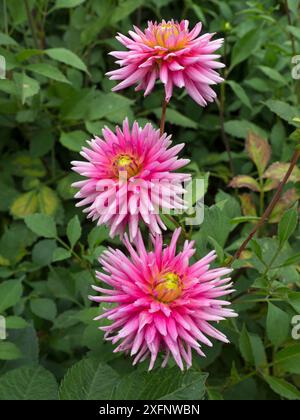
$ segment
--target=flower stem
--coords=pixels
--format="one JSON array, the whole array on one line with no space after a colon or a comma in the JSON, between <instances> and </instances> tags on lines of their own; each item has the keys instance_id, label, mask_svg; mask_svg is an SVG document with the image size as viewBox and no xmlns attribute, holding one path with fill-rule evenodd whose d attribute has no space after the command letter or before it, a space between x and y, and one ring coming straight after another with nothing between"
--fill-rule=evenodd
<instances>
[{"instance_id":1,"label":"flower stem","mask_svg":"<svg viewBox=\"0 0 300 420\"><path fill-rule=\"evenodd\" d=\"M289 25L292 26L293 24L291 16L291 13L289 9L288 0L284 0L284 4L287 17ZM291 33L290 32L290 36L292 47L293 56L295 56L297 55L296 48L296 43L294 35Z\"/></svg>"},{"instance_id":2,"label":"flower stem","mask_svg":"<svg viewBox=\"0 0 300 420\"><path fill-rule=\"evenodd\" d=\"M165 128L166 114L168 102L164 99L162 106L162 110L160 126L160 135L162 136L164 134Z\"/></svg>"},{"instance_id":3,"label":"flower stem","mask_svg":"<svg viewBox=\"0 0 300 420\"><path fill-rule=\"evenodd\" d=\"M36 27L29 5L28 0L24 0L25 7L28 21L32 35L33 40L35 48L38 49L39 49L39 45L36 31Z\"/></svg>"},{"instance_id":4,"label":"flower stem","mask_svg":"<svg viewBox=\"0 0 300 420\"><path fill-rule=\"evenodd\" d=\"M231 265L235 260L239 259L242 253L247 247L249 243L254 237L257 232L265 223L273 211L278 202L281 197L284 186L286 185L300 157L300 150L296 150L293 156L291 161L290 166L284 178L281 182L271 202L265 211L260 220L250 233L248 237L241 246L236 253L230 263Z\"/></svg>"},{"instance_id":5,"label":"flower stem","mask_svg":"<svg viewBox=\"0 0 300 420\"><path fill-rule=\"evenodd\" d=\"M3 0L3 14L4 26L4 30L7 35L8 35L8 26L7 11L7 7L6 0Z\"/></svg>"}]
</instances>

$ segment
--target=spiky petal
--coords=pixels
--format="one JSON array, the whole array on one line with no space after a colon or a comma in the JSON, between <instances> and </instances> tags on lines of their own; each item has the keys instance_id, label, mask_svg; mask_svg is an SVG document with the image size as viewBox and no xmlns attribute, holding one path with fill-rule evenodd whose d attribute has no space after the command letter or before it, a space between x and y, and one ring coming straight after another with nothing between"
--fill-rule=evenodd
<instances>
[{"instance_id":1,"label":"spiky petal","mask_svg":"<svg viewBox=\"0 0 300 420\"><path fill-rule=\"evenodd\" d=\"M161 24L150 22L144 32L135 26L133 31L129 32L130 37L119 34L116 39L130 51L114 51L109 54L115 57L120 68L107 73L111 80L121 81L112 91L117 91L128 87L137 84L136 90L144 90L145 97L153 90L156 80L160 79L165 87L165 97L168 102L172 95L174 86L185 88L188 94L202 107L206 106L208 102L214 102L217 96L211 86L222 82L223 80L216 70L226 66L216 60L221 56L214 53L222 46L223 39L212 40L214 34L207 33L199 36L203 26L199 22L193 29L189 31L189 21L184 20L179 23L173 20L167 22L163 20Z\"/></svg>"},{"instance_id":2,"label":"spiky petal","mask_svg":"<svg viewBox=\"0 0 300 420\"><path fill-rule=\"evenodd\" d=\"M153 234L161 234L162 229L166 229L159 214L160 209L183 211L186 207L183 198L184 191L182 183L190 179L190 175L172 172L190 163L185 159L178 159L177 153L185 146L182 144L172 147L171 138L164 134L163 136L149 124L142 129L135 122L131 130L127 119L123 124L123 130L117 127L115 133L108 128L103 129L103 139L96 137L88 143L89 147L83 147L81 154L87 161L72 161L73 170L88 179L72 184L80 190L75 196L81 200L76 206L87 206L85 211L92 220L97 220L98 225L107 224L110 228L110 233L112 237L118 234L123 235L127 227L132 241L136 237L140 223L144 222L149 228Z\"/></svg>"},{"instance_id":3,"label":"spiky petal","mask_svg":"<svg viewBox=\"0 0 300 420\"><path fill-rule=\"evenodd\" d=\"M210 253L202 259L193 264L189 261L195 252L194 243L186 241L181 252L177 253L176 248L181 229L174 232L170 245L164 248L161 235L152 239L154 247L153 252L147 252L140 233L136 239L136 251L126 237L124 242L129 252L129 258L120 250L107 250L100 260L106 274L98 272L97 276L100 281L107 284L109 288L92 287L102 295L89 297L94 301L100 303L113 303L113 307L104 309L104 313L95 319L99 320L105 318L111 321L111 325L99 328L106 332L105 338L118 345L114 352L128 352L134 357L133 365L150 357L150 370L152 369L159 354L164 354L164 367L169 357L173 357L180 369L184 370L184 364L189 368L192 364L192 350L204 357L201 345L212 346L211 338L229 343L225 335L212 326L210 322L218 322L228 318L237 316L234 311L227 308L230 302L219 299L233 292L231 279L227 277L232 270L227 268L210 269L210 265L216 258L215 252Z\"/></svg>"}]
</instances>

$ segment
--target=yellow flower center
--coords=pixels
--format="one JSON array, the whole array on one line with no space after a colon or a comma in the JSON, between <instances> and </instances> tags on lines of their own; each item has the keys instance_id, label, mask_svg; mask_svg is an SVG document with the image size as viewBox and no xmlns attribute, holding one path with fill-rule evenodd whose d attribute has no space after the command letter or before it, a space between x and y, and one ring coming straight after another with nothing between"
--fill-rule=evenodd
<instances>
[{"instance_id":1,"label":"yellow flower center","mask_svg":"<svg viewBox=\"0 0 300 420\"><path fill-rule=\"evenodd\" d=\"M182 291L182 286L180 277L176 274L171 272L167 272L169 273L164 274L155 282L153 290L154 297L159 301L165 303L170 303L177 299L181 295Z\"/></svg>"},{"instance_id":2,"label":"yellow flower center","mask_svg":"<svg viewBox=\"0 0 300 420\"><path fill-rule=\"evenodd\" d=\"M130 178L136 176L140 171L141 167L137 159L127 154L122 154L117 156L113 163L113 170L114 174L118 179L122 174L123 172L127 173L127 178Z\"/></svg>"},{"instance_id":3,"label":"yellow flower center","mask_svg":"<svg viewBox=\"0 0 300 420\"><path fill-rule=\"evenodd\" d=\"M151 43L153 47L156 46L160 46L166 48L170 51L174 51L179 50L185 47L187 40L185 36L181 41L177 39L181 33L181 30L178 24L170 22L158 25L154 32L154 35L156 39L156 43ZM171 36L176 38L170 43L168 42Z\"/></svg>"}]
</instances>

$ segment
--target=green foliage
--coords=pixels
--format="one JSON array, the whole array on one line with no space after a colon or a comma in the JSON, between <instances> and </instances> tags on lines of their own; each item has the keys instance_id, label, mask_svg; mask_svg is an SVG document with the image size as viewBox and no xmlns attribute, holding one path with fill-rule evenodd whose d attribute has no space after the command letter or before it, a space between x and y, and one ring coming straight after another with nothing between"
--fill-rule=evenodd
<instances>
[{"instance_id":1,"label":"green foliage","mask_svg":"<svg viewBox=\"0 0 300 420\"><path fill-rule=\"evenodd\" d=\"M216 32L226 39L221 54L227 65L223 75L227 82L217 89L218 101L204 109L199 108L184 92L176 88L167 112L166 129L176 144L186 142L184 154L192 160L188 170L196 177L205 177L205 218L202 226L186 227L186 236L196 240L198 258L214 248L218 255L217 265L228 263L262 214L289 168L289 162L299 139L300 115L300 83L292 78L292 57L300 53L299 1L289 1L290 15L288 20L284 3L273 0L244 2L233 0L213 2L190 0L33 0L29 2L33 25L29 21L24 3L18 0L0 1L0 10L7 10L0 24L0 55L6 59L6 79L0 79L1 174L0 181L0 315L6 318L7 340L0 342L0 399L96 400L107 399L204 399L300 399L300 344L292 338L292 318L300 313L300 233L298 218L300 170L297 166L267 222L234 265L234 307L240 318L219 324L232 342L228 345L215 343L212 349L203 346L208 359L201 359L195 353L193 368L183 374L172 366L146 373L147 366L132 367L129 356L114 354L112 344L103 342L103 335L93 320L102 310L87 299L95 280L94 271L99 269L98 257L107 247L120 245L119 240L110 239L106 228L93 225L74 205L72 184L80 178L71 172L71 160L80 160L78 152L88 139L101 133L103 126L113 127L125 118L159 126L163 93L162 85L158 83L153 94L146 98L130 89L117 94L110 92L114 85L104 75L115 66L107 53L118 48L115 36L117 32L127 33L134 23L143 28L148 20L188 18L193 26L201 18L206 32ZM171 230L185 221L179 217L165 222ZM228 140L232 150L230 159L222 140Z\"/></svg>"}]
</instances>

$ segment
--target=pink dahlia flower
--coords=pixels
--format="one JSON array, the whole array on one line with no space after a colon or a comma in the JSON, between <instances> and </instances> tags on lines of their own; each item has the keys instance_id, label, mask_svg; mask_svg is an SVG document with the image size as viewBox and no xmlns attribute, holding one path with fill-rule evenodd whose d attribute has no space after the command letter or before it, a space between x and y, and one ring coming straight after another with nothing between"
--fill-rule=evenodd
<instances>
[{"instance_id":1,"label":"pink dahlia flower","mask_svg":"<svg viewBox=\"0 0 300 420\"><path fill-rule=\"evenodd\" d=\"M216 256L214 251L193 265L189 262L195 252L194 243L186 241L181 252L176 253L176 247L180 232L180 228L174 233L170 246L163 248L162 237L158 235L153 239L154 251L147 253L140 232L137 237L135 250L126 237L124 242L130 254L130 259L120 250L107 250L100 260L106 273L97 272L98 279L110 287L106 288L93 286L94 290L103 295L90 297L94 302L111 304L96 320L105 318L111 321L111 325L99 328L105 332L105 339L119 344L115 351L130 353L134 358L133 364L144 361L148 356L150 360L149 370L152 369L159 353L164 354L163 367L167 364L169 357L172 355L180 369L184 370L184 361L188 368L192 365L192 348L201 356L205 356L201 349L202 344L209 346L213 345L208 336L228 344L226 336L211 325L210 321L218 322L228 317L237 317L236 312L225 307L231 304L226 300L219 300L219 298L233 293L231 279L226 277L232 270L227 268L209 269Z\"/></svg>"},{"instance_id":2,"label":"pink dahlia flower","mask_svg":"<svg viewBox=\"0 0 300 420\"><path fill-rule=\"evenodd\" d=\"M182 182L190 180L190 175L172 172L186 165L190 161L185 159L178 159L177 153L184 147L184 143L170 148L172 142L166 134L162 135L149 124L142 129L135 122L131 131L127 119L123 124L123 130L117 127L115 134L108 128L103 129L103 139L97 137L88 142L89 146L83 148L81 154L87 161L72 161L73 170L88 179L73 184L73 186L80 189L75 197L81 199L77 206L87 206L84 212L88 213L88 217L98 221L98 225L105 224L110 225L110 233L112 237L118 234L122 235L128 226L131 239L136 238L140 221L144 221L153 234L161 234L161 229L166 229L159 214L159 210L164 209L168 211L176 209L180 211L185 210L185 204L182 196L184 192Z\"/></svg>"},{"instance_id":3,"label":"pink dahlia flower","mask_svg":"<svg viewBox=\"0 0 300 420\"><path fill-rule=\"evenodd\" d=\"M198 37L203 26L199 22L190 32L189 27L189 22L185 20L179 23L172 20L167 22L163 20L160 24L149 22L147 28L143 33L139 28L134 27L135 31L129 31L131 38L118 34L117 39L130 51L114 51L110 54L118 59L117 63L122 68L108 73L111 80L122 80L113 90L117 91L138 83L136 90L145 90L145 97L153 90L156 80L160 79L165 86L165 94L167 102L171 98L174 86L185 88L190 96L201 106L206 106L208 102L214 102L216 94L211 86L224 81L214 69L226 67L221 63L216 61L220 56L213 53L222 46L223 39L212 40L213 34L208 33Z\"/></svg>"}]
</instances>

